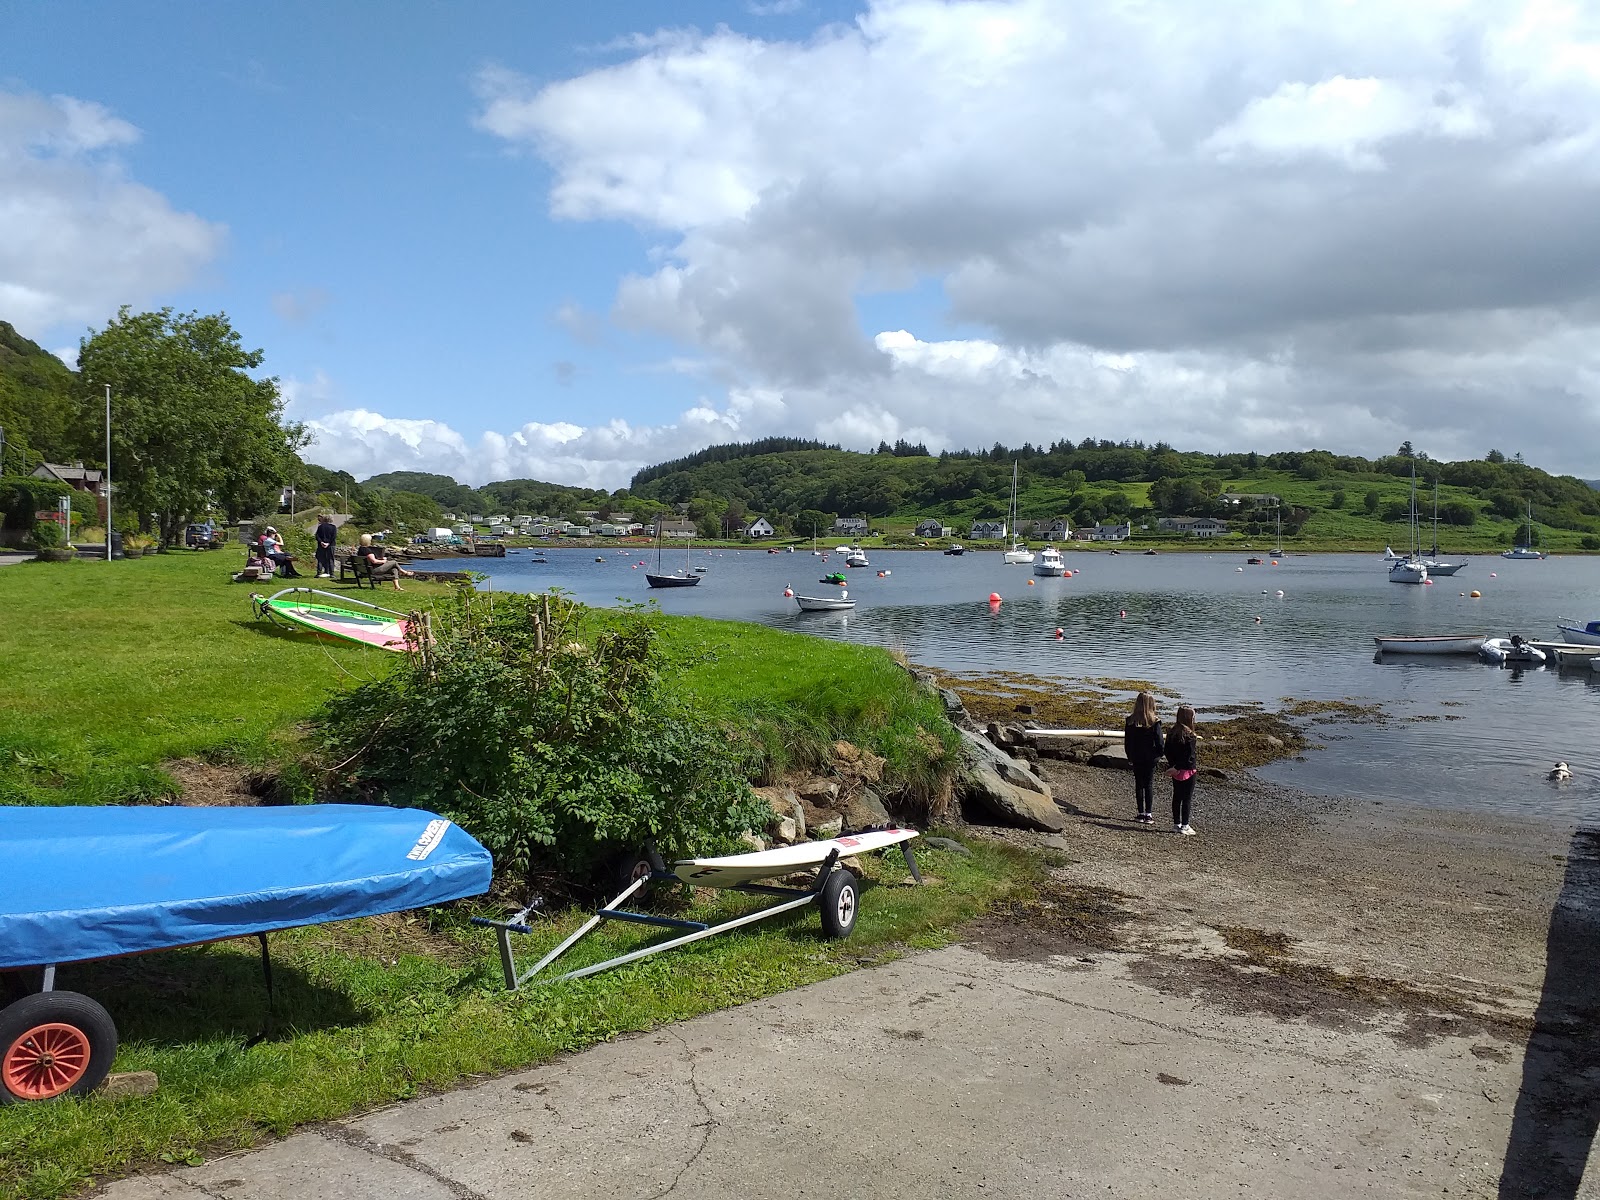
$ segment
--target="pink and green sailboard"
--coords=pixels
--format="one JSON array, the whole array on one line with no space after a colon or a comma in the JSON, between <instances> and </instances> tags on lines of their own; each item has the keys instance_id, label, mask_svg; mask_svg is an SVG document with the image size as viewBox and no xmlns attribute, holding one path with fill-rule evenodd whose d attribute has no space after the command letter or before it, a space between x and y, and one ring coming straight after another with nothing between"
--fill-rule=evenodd
<instances>
[{"instance_id":1,"label":"pink and green sailboard","mask_svg":"<svg viewBox=\"0 0 1600 1200\"><path fill-rule=\"evenodd\" d=\"M308 588L289 588L265 598L253 594L251 599L258 616L290 628L354 643L394 651L405 651L409 619L406 615L352 598ZM360 610L349 606L360 605Z\"/></svg>"}]
</instances>

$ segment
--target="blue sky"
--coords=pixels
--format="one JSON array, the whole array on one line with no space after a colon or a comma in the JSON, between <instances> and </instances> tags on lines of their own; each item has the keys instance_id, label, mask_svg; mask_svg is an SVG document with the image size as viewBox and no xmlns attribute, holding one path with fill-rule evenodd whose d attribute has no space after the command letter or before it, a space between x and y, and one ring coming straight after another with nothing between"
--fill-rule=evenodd
<instances>
[{"instance_id":1,"label":"blue sky","mask_svg":"<svg viewBox=\"0 0 1600 1200\"><path fill-rule=\"evenodd\" d=\"M639 466L716 442L789 432L866 448L902 435L937 447L1133 436L1211 450L1306 448L1378 455L1409 439L1437 457L1479 457L1492 446L1560 471L1600 475L1599 305L1600 29L1585 6L1417 3L1399 23L1377 2L1321 11L1155 1L1135 8L1032 0L890 0L852 5L779 0L776 4L33 4L8 6L0 58L0 263L0 320L65 353L122 305L225 311L318 435L310 459L358 473L429 468L475 482L518 475L620 487Z\"/></svg>"}]
</instances>

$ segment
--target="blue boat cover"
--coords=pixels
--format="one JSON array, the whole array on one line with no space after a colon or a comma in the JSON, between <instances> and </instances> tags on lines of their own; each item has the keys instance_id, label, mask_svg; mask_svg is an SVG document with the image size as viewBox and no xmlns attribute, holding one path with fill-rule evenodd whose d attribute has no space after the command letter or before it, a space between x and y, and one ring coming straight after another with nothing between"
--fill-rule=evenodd
<instances>
[{"instance_id":1,"label":"blue boat cover","mask_svg":"<svg viewBox=\"0 0 1600 1200\"><path fill-rule=\"evenodd\" d=\"M482 893L491 885L490 853L458 826L424 810L349 805L272 807L0 807L0 968L80 961L409 909Z\"/></svg>"}]
</instances>

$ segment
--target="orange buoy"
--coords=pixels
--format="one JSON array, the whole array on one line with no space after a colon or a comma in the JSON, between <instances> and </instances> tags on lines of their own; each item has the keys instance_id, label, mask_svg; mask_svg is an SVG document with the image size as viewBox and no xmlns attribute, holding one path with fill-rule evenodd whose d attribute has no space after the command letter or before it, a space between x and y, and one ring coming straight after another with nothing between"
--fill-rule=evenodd
<instances>
[{"instance_id":1,"label":"orange buoy","mask_svg":"<svg viewBox=\"0 0 1600 1200\"><path fill-rule=\"evenodd\" d=\"M1034 586L1036 582L1032 579L1027 579L1027 586Z\"/></svg>"},{"instance_id":2,"label":"orange buoy","mask_svg":"<svg viewBox=\"0 0 1600 1200\"><path fill-rule=\"evenodd\" d=\"M1470 598L1481 598L1481 592L1477 590L1473 590L1470 594Z\"/></svg>"},{"instance_id":3,"label":"orange buoy","mask_svg":"<svg viewBox=\"0 0 1600 1200\"><path fill-rule=\"evenodd\" d=\"M988 598L988 602L992 605L997 605L1001 603L1001 596L996 592L991 592Z\"/></svg>"}]
</instances>

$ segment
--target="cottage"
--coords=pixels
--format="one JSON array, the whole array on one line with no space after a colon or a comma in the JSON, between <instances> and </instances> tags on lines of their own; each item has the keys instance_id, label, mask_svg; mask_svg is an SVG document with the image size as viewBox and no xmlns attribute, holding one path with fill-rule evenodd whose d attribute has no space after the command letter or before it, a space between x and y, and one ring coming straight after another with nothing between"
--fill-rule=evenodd
<instances>
[{"instance_id":1,"label":"cottage","mask_svg":"<svg viewBox=\"0 0 1600 1200\"><path fill-rule=\"evenodd\" d=\"M916 536L930 538L947 538L953 536L953 529L935 518L927 518L917 524L914 531Z\"/></svg>"},{"instance_id":2,"label":"cottage","mask_svg":"<svg viewBox=\"0 0 1600 1200\"><path fill-rule=\"evenodd\" d=\"M834 522L832 532L836 534L867 535L869 528L869 524L866 518L860 517L837 517Z\"/></svg>"},{"instance_id":3,"label":"cottage","mask_svg":"<svg viewBox=\"0 0 1600 1200\"><path fill-rule=\"evenodd\" d=\"M1108 525L1103 523L1097 523L1089 532L1089 540L1097 542L1122 542L1131 536L1131 523L1126 523Z\"/></svg>"},{"instance_id":4,"label":"cottage","mask_svg":"<svg viewBox=\"0 0 1600 1200\"><path fill-rule=\"evenodd\" d=\"M1007 522L999 520L977 520L972 523L972 539L1003 539L1007 532Z\"/></svg>"},{"instance_id":5,"label":"cottage","mask_svg":"<svg viewBox=\"0 0 1600 1200\"><path fill-rule=\"evenodd\" d=\"M1065 541L1071 539L1072 533L1069 521L1065 517L1048 520L1038 520L1033 522L1033 537L1049 541Z\"/></svg>"},{"instance_id":6,"label":"cottage","mask_svg":"<svg viewBox=\"0 0 1600 1200\"><path fill-rule=\"evenodd\" d=\"M41 463L31 474L35 477L65 484L75 492L87 494L94 497L94 505L98 520L104 521L103 471L97 468L85 468L81 460L70 464Z\"/></svg>"},{"instance_id":7,"label":"cottage","mask_svg":"<svg viewBox=\"0 0 1600 1200\"><path fill-rule=\"evenodd\" d=\"M763 517L758 517L747 525L745 529L745 537L749 539L769 538L775 535L775 528Z\"/></svg>"},{"instance_id":8,"label":"cottage","mask_svg":"<svg viewBox=\"0 0 1600 1200\"><path fill-rule=\"evenodd\" d=\"M695 537L696 527L693 522L685 520L674 520L668 519L660 522L660 536L665 539L679 538L684 539Z\"/></svg>"}]
</instances>

